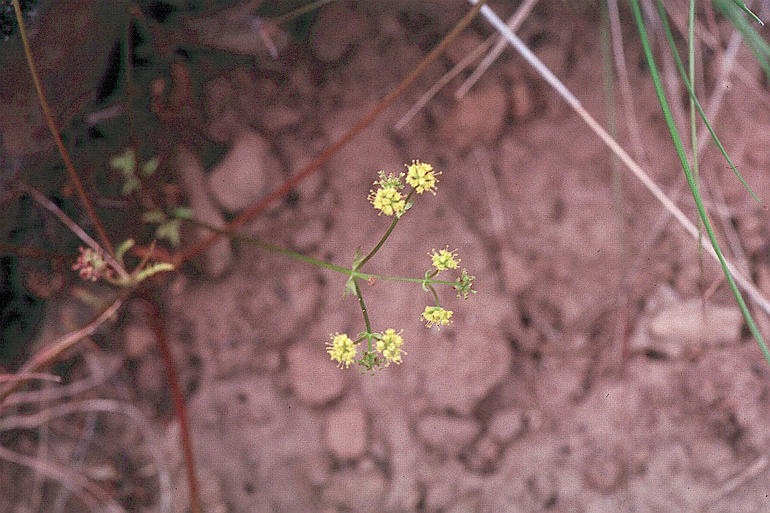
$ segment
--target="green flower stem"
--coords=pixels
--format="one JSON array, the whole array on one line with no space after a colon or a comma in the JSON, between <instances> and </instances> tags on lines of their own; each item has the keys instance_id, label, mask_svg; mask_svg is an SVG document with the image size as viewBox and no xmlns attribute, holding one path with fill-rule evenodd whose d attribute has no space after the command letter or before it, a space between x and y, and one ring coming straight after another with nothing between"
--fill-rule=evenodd
<instances>
[{"instance_id":1,"label":"green flower stem","mask_svg":"<svg viewBox=\"0 0 770 513\"><path fill-rule=\"evenodd\" d=\"M368 280L371 279L387 281L396 281L412 283L422 283L455 286L455 281L424 279L426 278L411 278L365 273L340 266L265 242L253 238L231 233L229 233L225 230L195 219L184 219L187 221L212 231L224 234L234 239L254 245L266 250L282 254L294 259L308 263L358 279Z\"/></svg>"},{"instance_id":2,"label":"green flower stem","mask_svg":"<svg viewBox=\"0 0 770 513\"><path fill-rule=\"evenodd\" d=\"M358 299L362 312L368 335L372 333L370 322L367 311L365 303L360 288L358 284L358 280L354 278L353 281L356 295ZM372 344L371 337L367 337L368 346L368 350L371 351L372 349Z\"/></svg>"},{"instance_id":3,"label":"green flower stem","mask_svg":"<svg viewBox=\"0 0 770 513\"><path fill-rule=\"evenodd\" d=\"M728 267L713 230L701 198L699 190L688 161L677 129L674 123L652 53L638 0L631 0L631 6L635 21L640 37L645 58L651 75L662 112L693 197L700 218L705 228L713 249L719 261L729 285L752 335L758 344L766 360L770 363L770 352L738 288ZM692 98L696 97L685 75L683 80ZM678 55L674 52L675 59L678 59ZM678 66L681 70L681 61ZM695 101L696 107L700 104ZM665 18L662 23L666 23Z\"/></svg>"},{"instance_id":4,"label":"green flower stem","mask_svg":"<svg viewBox=\"0 0 770 513\"><path fill-rule=\"evenodd\" d=\"M356 269L360 268L373 257L376 253L382 246L390 235L401 217L395 216L391 224L383 236L375 247L360 261L356 267ZM409 193L405 201L407 205L408 205L411 198L415 191L413 190L409 192Z\"/></svg>"},{"instance_id":5,"label":"green flower stem","mask_svg":"<svg viewBox=\"0 0 770 513\"><path fill-rule=\"evenodd\" d=\"M436 305L436 306L440 306L439 299L437 294L435 290L431 285L427 285L428 288L432 294L434 298Z\"/></svg>"}]
</instances>

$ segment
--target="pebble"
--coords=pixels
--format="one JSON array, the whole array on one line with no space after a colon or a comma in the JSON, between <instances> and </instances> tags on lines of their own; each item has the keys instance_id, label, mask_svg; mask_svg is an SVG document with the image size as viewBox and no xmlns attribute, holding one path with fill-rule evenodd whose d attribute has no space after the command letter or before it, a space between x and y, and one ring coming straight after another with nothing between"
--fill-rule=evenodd
<instances>
[{"instance_id":1,"label":"pebble","mask_svg":"<svg viewBox=\"0 0 770 513\"><path fill-rule=\"evenodd\" d=\"M588 459L589 464L587 464L584 473L585 481L591 487L605 493L610 492L618 486L622 475L623 469L621 462L607 454L597 454L593 457Z\"/></svg>"},{"instance_id":2,"label":"pebble","mask_svg":"<svg viewBox=\"0 0 770 513\"><path fill-rule=\"evenodd\" d=\"M432 406L437 409L451 409L462 415L468 415L479 401L498 383L507 375L511 360L511 349L499 334L486 331L479 326L474 326L468 322L457 325L457 334L454 341L445 341L430 350L430 355L426 355L426 366L428 374L433 377L426 383L426 394Z\"/></svg>"},{"instance_id":3,"label":"pebble","mask_svg":"<svg viewBox=\"0 0 770 513\"><path fill-rule=\"evenodd\" d=\"M123 329L123 342L125 354L130 358L137 359L145 355L155 342L155 335L149 325L136 322L132 322Z\"/></svg>"},{"instance_id":4,"label":"pebble","mask_svg":"<svg viewBox=\"0 0 770 513\"><path fill-rule=\"evenodd\" d=\"M341 506L354 513L371 512L373 505L381 505L388 484L382 472L370 461L364 460L354 469L343 469L333 474L322 493L323 501L329 505Z\"/></svg>"},{"instance_id":5,"label":"pebble","mask_svg":"<svg viewBox=\"0 0 770 513\"><path fill-rule=\"evenodd\" d=\"M327 414L324 443L326 447L333 456L341 460L350 460L360 458L366 452L367 432L367 422L365 413L360 407L342 407Z\"/></svg>"},{"instance_id":6,"label":"pebble","mask_svg":"<svg viewBox=\"0 0 770 513\"><path fill-rule=\"evenodd\" d=\"M508 249L503 249L500 254L501 275L507 292L511 294L516 294L526 289L534 281L534 274L524 258Z\"/></svg>"},{"instance_id":7,"label":"pebble","mask_svg":"<svg viewBox=\"0 0 770 513\"><path fill-rule=\"evenodd\" d=\"M421 418L417 424L417 433L430 447L441 450L449 455L456 455L476 438L481 431L481 427L476 420L469 418L461 418L444 415L431 414Z\"/></svg>"},{"instance_id":8,"label":"pebble","mask_svg":"<svg viewBox=\"0 0 770 513\"><path fill-rule=\"evenodd\" d=\"M206 87L205 108L206 116L209 121L206 130L207 136L213 141L220 144L229 143L241 127L241 123L235 105L235 92L231 81L224 77L220 77L208 83Z\"/></svg>"},{"instance_id":9,"label":"pebble","mask_svg":"<svg viewBox=\"0 0 770 513\"><path fill-rule=\"evenodd\" d=\"M220 163L212 171L208 177L209 189L219 205L229 212L237 212L253 205L281 183L282 177L281 164L272 153L269 144L257 133L250 129L244 129L235 139L232 146Z\"/></svg>"},{"instance_id":10,"label":"pebble","mask_svg":"<svg viewBox=\"0 0 770 513\"><path fill-rule=\"evenodd\" d=\"M454 106L447 121L443 126L442 135L459 149L468 149L472 146L480 143L489 146L495 142L502 130L508 110L507 105L507 94L503 86L496 81L482 80L477 84Z\"/></svg>"},{"instance_id":11,"label":"pebble","mask_svg":"<svg viewBox=\"0 0 770 513\"><path fill-rule=\"evenodd\" d=\"M190 208L192 208L195 218L205 223L218 227L224 227L225 221L221 213L215 206L206 193L205 185L205 176L202 164L198 156L184 146L180 146L177 150L174 164L182 186L188 199ZM221 237L217 242L208 248L204 254L204 266L208 275L215 278L221 276L233 264L233 254L231 244L227 237ZM196 231L196 236L200 241L210 236L212 231L199 227Z\"/></svg>"},{"instance_id":12,"label":"pebble","mask_svg":"<svg viewBox=\"0 0 770 513\"><path fill-rule=\"evenodd\" d=\"M488 432L492 439L498 443L505 444L511 441L518 435L522 433L524 429L524 416L523 412L516 410L500 411L494 414L491 421L488 426Z\"/></svg>"},{"instance_id":13,"label":"pebble","mask_svg":"<svg viewBox=\"0 0 770 513\"><path fill-rule=\"evenodd\" d=\"M675 358L685 353L696 353L703 348L739 341L743 318L737 306L721 306L706 303L705 310L700 298L682 301L664 302L657 308L648 306L648 314L640 320L631 338L631 349L635 351L655 351Z\"/></svg>"},{"instance_id":14,"label":"pebble","mask_svg":"<svg viewBox=\"0 0 770 513\"><path fill-rule=\"evenodd\" d=\"M328 63L333 63L340 59L363 37L368 33L367 20L366 16L357 9L350 6L349 2L337 2L326 6L320 10L311 30L309 39L312 53L319 60Z\"/></svg>"},{"instance_id":15,"label":"pebble","mask_svg":"<svg viewBox=\"0 0 770 513\"><path fill-rule=\"evenodd\" d=\"M331 362L323 349L323 345L319 343L314 345L297 344L288 349L287 355L288 373L290 385L297 397L303 402L310 406L320 406L342 395L344 384L344 373Z\"/></svg>"}]
</instances>

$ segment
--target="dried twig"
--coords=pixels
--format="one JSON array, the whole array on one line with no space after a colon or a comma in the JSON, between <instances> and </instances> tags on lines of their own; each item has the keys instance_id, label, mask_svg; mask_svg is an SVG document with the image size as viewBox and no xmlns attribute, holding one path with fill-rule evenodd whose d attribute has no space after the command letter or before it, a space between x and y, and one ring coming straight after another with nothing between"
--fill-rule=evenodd
<instances>
[{"instance_id":1,"label":"dried twig","mask_svg":"<svg viewBox=\"0 0 770 513\"><path fill-rule=\"evenodd\" d=\"M41 350L25 363L18 373L27 374L38 371L53 361L60 355L83 339L94 333L98 327L113 316L121 306L131 289L125 289L114 298L108 305L87 324L83 327L66 334ZM28 380L20 379L0 389L0 411L9 395L19 388L19 387Z\"/></svg>"},{"instance_id":2,"label":"dried twig","mask_svg":"<svg viewBox=\"0 0 770 513\"><path fill-rule=\"evenodd\" d=\"M14 415L0 419L0 432L19 429L33 429L56 418L82 412L104 412L121 414L131 419L136 425L147 443L158 473L160 496L159 500L161 513L171 513L171 474L161 444L150 423L139 409L127 403L108 399L90 399L81 401L60 404L29 415Z\"/></svg>"},{"instance_id":3,"label":"dried twig","mask_svg":"<svg viewBox=\"0 0 770 513\"><path fill-rule=\"evenodd\" d=\"M461 85L455 93L455 98L459 100L467 93L501 54L507 46L507 42L504 37L500 36L492 49L477 67L474 71ZM538 0L525 0L519 7L513 16L508 20L507 24L514 32L518 29L534 7Z\"/></svg>"},{"instance_id":4,"label":"dried twig","mask_svg":"<svg viewBox=\"0 0 770 513\"><path fill-rule=\"evenodd\" d=\"M190 507L192 513L201 513L198 485L193 447L191 439L186 405L170 347L167 340L164 320L157 304L150 298L144 296L143 301L149 308L150 323L155 335L158 348L163 358L168 385L170 389L176 415L180 428L181 447L183 452L189 489Z\"/></svg>"},{"instance_id":5,"label":"dried twig","mask_svg":"<svg viewBox=\"0 0 770 513\"><path fill-rule=\"evenodd\" d=\"M15 464L27 467L50 479L57 481L79 499L92 511L96 512L100 511L99 502L105 503L109 507L109 511L125 513L125 510L100 488L81 476L72 472L66 467L51 462L30 457L0 446L0 458Z\"/></svg>"},{"instance_id":6,"label":"dried twig","mask_svg":"<svg viewBox=\"0 0 770 513\"><path fill-rule=\"evenodd\" d=\"M349 130L336 142L303 168L300 172L288 180L281 186L273 191L255 205L246 210L226 225L225 233L231 233L262 212L273 202L284 195L327 161L351 140L373 122L376 117L396 99L444 50L475 17L487 0L482 0L467 13L432 51L416 66L408 76L355 125ZM202 240L191 247L177 254L174 259L175 268L179 266L184 262L208 248L223 236L223 232L216 232L207 238Z\"/></svg>"},{"instance_id":7,"label":"dried twig","mask_svg":"<svg viewBox=\"0 0 770 513\"><path fill-rule=\"evenodd\" d=\"M481 9L482 15L499 31L504 34L511 45L528 61L594 132L618 157L634 175L675 218L692 237L699 240L699 233L697 227L660 188L650 177L588 112L574 95L529 49L502 21L486 4ZM726 266L738 284L764 312L770 313L770 303L752 282L740 272L730 260L725 259ZM699 242L706 252L716 260L719 259L707 239L700 238ZM475 4L478 0L468 0Z\"/></svg>"},{"instance_id":8,"label":"dried twig","mask_svg":"<svg viewBox=\"0 0 770 513\"><path fill-rule=\"evenodd\" d=\"M123 364L121 360L116 359L104 367L100 366L91 366L91 375L83 379L62 386L28 391L18 392L12 393L2 405L6 407L23 404L27 404L48 401L59 401L83 392L92 388L106 381L116 374ZM18 376L17 373L11 376Z\"/></svg>"},{"instance_id":9,"label":"dried twig","mask_svg":"<svg viewBox=\"0 0 770 513\"><path fill-rule=\"evenodd\" d=\"M467 55L460 60L450 71L446 73L430 88L426 91L412 107L399 120L393 128L398 131L402 130L407 123L448 83L488 50L496 40L496 35L491 35ZM526 4L523 4L507 22L515 29L519 27L512 22L516 21Z\"/></svg>"},{"instance_id":10,"label":"dried twig","mask_svg":"<svg viewBox=\"0 0 770 513\"><path fill-rule=\"evenodd\" d=\"M114 255L114 249L88 197L60 136L59 130L52 115L39 78L36 69L27 37L22 11L18 0L13 0L13 4L20 34L30 72L46 122L64 162L66 168L77 193L96 229L100 239L110 255Z\"/></svg>"},{"instance_id":11,"label":"dried twig","mask_svg":"<svg viewBox=\"0 0 770 513\"><path fill-rule=\"evenodd\" d=\"M104 259L118 274L123 279L128 280L130 277L128 273L118 261L112 256L111 251L107 252L76 223L56 205L34 187L19 180L20 187L26 192L31 195L36 202L42 206L56 217L82 241L97 253L103 255Z\"/></svg>"}]
</instances>

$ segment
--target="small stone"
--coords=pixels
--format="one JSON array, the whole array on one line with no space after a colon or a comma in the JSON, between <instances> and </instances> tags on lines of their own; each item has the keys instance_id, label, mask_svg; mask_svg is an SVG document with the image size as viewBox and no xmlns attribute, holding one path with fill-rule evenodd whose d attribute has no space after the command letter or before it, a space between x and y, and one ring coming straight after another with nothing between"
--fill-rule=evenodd
<instances>
[{"instance_id":1,"label":"small stone","mask_svg":"<svg viewBox=\"0 0 770 513\"><path fill-rule=\"evenodd\" d=\"M503 249L500 254L501 275L507 291L511 294L516 294L527 288L532 282L534 278L532 271L523 258L508 249Z\"/></svg>"},{"instance_id":2,"label":"small stone","mask_svg":"<svg viewBox=\"0 0 770 513\"><path fill-rule=\"evenodd\" d=\"M280 163L272 153L269 144L258 134L250 129L245 129L236 138L231 148L222 160L212 171L208 177L209 189L218 203L229 212L237 212L253 205L281 183L282 176Z\"/></svg>"},{"instance_id":3,"label":"small stone","mask_svg":"<svg viewBox=\"0 0 770 513\"><path fill-rule=\"evenodd\" d=\"M500 453L500 449L497 443L488 435L482 437L475 443L469 459L469 466L475 471L482 473L490 469L498 458Z\"/></svg>"},{"instance_id":4,"label":"small stone","mask_svg":"<svg viewBox=\"0 0 770 513\"><path fill-rule=\"evenodd\" d=\"M698 298L667 306L650 320L649 335L662 340L679 340L686 344L702 344L708 346L726 342L734 342L739 339L743 318L737 306L721 306L706 304L704 309L702 301Z\"/></svg>"},{"instance_id":5,"label":"small stone","mask_svg":"<svg viewBox=\"0 0 770 513\"><path fill-rule=\"evenodd\" d=\"M609 492L616 488L620 481L623 468L621 463L615 458L613 458L606 454L598 454L586 461L585 480L589 486L602 492Z\"/></svg>"},{"instance_id":6,"label":"small stone","mask_svg":"<svg viewBox=\"0 0 770 513\"><path fill-rule=\"evenodd\" d=\"M488 431L493 440L499 443L504 444L508 443L518 435L522 433L524 429L524 416L523 412L516 410L500 411L494 414L488 427Z\"/></svg>"},{"instance_id":7,"label":"small stone","mask_svg":"<svg viewBox=\"0 0 770 513\"><path fill-rule=\"evenodd\" d=\"M288 105L281 103L273 103L265 107L262 111L260 117L263 126L269 131L275 133L287 130L299 124L302 120L303 115L301 111Z\"/></svg>"},{"instance_id":8,"label":"small stone","mask_svg":"<svg viewBox=\"0 0 770 513\"><path fill-rule=\"evenodd\" d=\"M157 391L165 389L166 381L164 367L162 361L156 357L149 357L141 360L138 365L135 372L135 379L137 384L137 388L146 394L157 397Z\"/></svg>"},{"instance_id":9,"label":"small stone","mask_svg":"<svg viewBox=\"0 0 770 513\"><path fill-rule=\"evenodd\" d=\"M355 513L362 513L372 511L372 506L382 504L388 484L382 472L372 465L360 465L355 469L344 469L337 472L332 475L323 491L323 499L326 504L341 506Z\"/></svg>"},{"instance_id":10,"label":"small stone","mask_svg":"<svg viewBox=\"0 0 770 513\"><path fill-rule=\"evenodd\" d=\"M324 62L331 63L339 60L363 37L368 33L366 17L358 9L351 7L350 2L336 2L321 9L312 27L309 40L312 53L318 59Z\"/></svg>"},{"instance_id":11,"label":"small stone","mask_svg":"<svg viewBox=\"0 0 770 513\"><path fill-rule=\"evenodd\" d=\"M431 379L426 382L426 394L432 406L437 409L452 409L462 415L469 415L477 403L508 373L511 359L511 349L499 334L466 323L456 327L457 335L454 341L446 341L428 351L432 354L426 355L426 367Z\"/></svg>"},{"instance_id":12,"label":"small stone","mask_svg":"<svg viewBox=\"0 0 770 513\"><path fill-rule=\"evenodd\" d=\"M229 143L239 130L241 125L235 105L235 92L232 84L226 77L220 77L208 83L206 87L205 110L208 123L206 130L207 136L213 141L219 143Z\"/></svg>"},{"instance_id":13,"label":"small stone","mask_svg":"<svg viewBox=\"0 0 770 513\"><path fill-rule=\"evenodd\" d=\"M194 214L195 218L205 223L218 227L224 227L225 221L221 213L215 206L207 194L205 188L205 176L202 164L198 156L184 146L179 146L174 162L176 171ZM212 277L219 277L230 267L233 261L233 254L230 242L227 237L221 237L218 241L208 248L204 255L204 266L207 273ZM196 237L201 240L211 236L211 231L200 227L196 232Z\"/></svg>"},{"instance_id":14,"label":"small stone","mask_svg":"<svg viewBox=\"0 0 770 513\"><path fill-rule=\"evenodd\" d=\"M152 345L155 344L155 337L154 333L149 325L136 322L132 322L125 327L123 331L123 341L125 353L129 358L137 359L145 355Z\"/></svg>"},{"instance_id":15,"label":"small stone","mask_svg":"<svg viewBox=\"0 0 770 513\"><path fill-rule=\"evenodd\" d=\"M367 430L366 417L364 411L356 406L351 408L342 408L329 413L326 420L325 443L327 449L331 452L333 456L341 460L356 459L362 456L366 452Z\"/></svg>"},{"instance_id":16,"label":"small stone","mask_svg":"<svg viewBox=\"0 0 770 513\"><path fill-rule=\"evenodd\" d=\"M310 406L320 406L341 395L344 384L344 373L329 359L322 342L312 346L301 344L294 345L287 351L288 376L291 387L299 399Z\"/></svg>"},{"instance_id":17,"label":"small stone","mask_svg":"<svg viewBox=\"0 0 770 513\"><path fill-rule=\"evenodd\" d=\"M460 99L451 112L442 132L443 136L459 149L467 149L474 145L479 143L489 146L495 142L503 127L507 113L507 92L497 81L481 80L467 95Z\"/></svg>"},{"instance_id":18,"label":"small stone","mask_svg":"<svg viewBox=\"0 0 770 513\"><path fill-rule=\"evenodd\" d=\"M456 455L477 437L481 430L479 423L473 419L453 417L444 415L429 415L420 419L417 424L417 431L420 437L430 446L435 449L439 449L450 455Z\"/></svg>"}]
</instances>

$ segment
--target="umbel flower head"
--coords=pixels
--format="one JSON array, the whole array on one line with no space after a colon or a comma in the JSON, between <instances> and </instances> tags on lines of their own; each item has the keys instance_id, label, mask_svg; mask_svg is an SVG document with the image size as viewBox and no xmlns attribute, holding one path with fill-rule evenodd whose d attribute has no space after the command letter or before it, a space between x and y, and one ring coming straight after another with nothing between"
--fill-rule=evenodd
<instances>
[{"instance_id":1,"label":"umbel flower head","mask_svg":"<svg viewBox=\"0 0 770 513\"><path fill-rule=\"evenodd\" d=\"M407 354L401 348L404 342L399 332L397 333L394 329L389 328L378 337L376 348L378 352L380 352L385 359L385 366L387 367L392 362L398 364L402 362L401 354Z\"/></svg>"},{"instance_id":2,"label":"umbel flower head","mask_svg":"<svg viewBox=\"0 0 770 513\"><path fill-rule=\"evenodd\" d=\"M113 271L105 261L102 254L90 248L83 248L82 245L79 249L79 255L71 270L78 271L81 278L85 280L94 281L94 282L103 277L113 278Z\"/></svg>"},{"instance_id":3,"label":"umbel flower head","mask_svg":"<svg viewBox=\"0 0 770 513\"><path fill-rule=\"evenodd\" d=\"M356 349L354 341L345 334L339 334L337 333L330 335L331 341L326 343L327 347L327 353L329 353L331 359L337 361L340 368L344 366L347 368L353 362L356 355Z\"/></svg>"},{"instance_id":4,"label":"umbel flower head","mask_svg":"<svg viewBox=\"0 0 770 513\"><path fill-rule=\"evenodd\" d=\"M406 199L400 191L404 186L401 180L402 174L390 174L386 175L383 170L379 174L380 179L373 183L380 187L375 191L371 189L368 199L377 210L386 215L400 217L407 209Z\"/></svg>"},{"instance_id":5,"label":"umbel flower head","mask_svg":"<svg viewBox=\"0 0 770 513\"><path fill-rule=\"evenodd\" d=\"M413 160L411 165L406 165L407 169L406 182L415 189L418 194L428 191L435 195L435 189L438 182L437 175L442 173L433 171L433 167L429 164L420 162L419 160Z\"/></svg>"},{"instance_id":6,"label":"umbel flower head","mask_svg":"<svg viewBox=\"0 0 770 513\"><path fill-rule=\"evenodd\" d=\"M453 312L450 310L446 310L439 306L426 306L422 314L421 319L425 322L427 327L429 328L435 325L439 327L450 323Z\"/></svg>"},{"instance_id":7,"label":"umbel flower head","mask_svg":"<svg viewBox=\"0 0 770 513\"><path fill-rule=\"evenodd\" d=\"M462 261L457 257L457 250L449 251L447 245L447 248L437 251L434 248L430 254L432 260L432 264L436 269L437 271L441 271L451 269L457 269L460 261Z\"/></svg>"}]
</instances>

